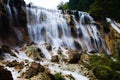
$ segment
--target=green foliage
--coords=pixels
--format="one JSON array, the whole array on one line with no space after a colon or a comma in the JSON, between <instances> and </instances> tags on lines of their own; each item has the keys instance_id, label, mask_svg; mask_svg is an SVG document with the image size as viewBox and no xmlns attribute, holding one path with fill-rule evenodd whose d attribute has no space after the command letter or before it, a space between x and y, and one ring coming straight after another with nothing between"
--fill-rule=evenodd
<instances>
[{"instance_id":1,"label":"green foliage","mask_svg":"<svg viewBox=\"0 0 120 80\"><path fill-rule=\"evenodd\" d=\"M70 1L64 4L62 3L61 5L61 2L58 6L58 9L62 9L62 10L66 9L75 10L88 11L90 6L93 2L95 0L68 0Z\"/></svg>"},{"instance_id":2,"label":"green foliage","mask_svg":"<svg viewBox=\"0 0 120 80\"><path fill-rule=\"evenodd\" d=\"M68 7L68 3L65 3L65 4L62 2L56 7L61 10L66 10Z\"/></svg>"},{"instance_id":3,"label":"green foliage","mask_svg":"<svg viewBox=\"0 0 120 80\"><path fill-rule=\"evenodd\" d=\"M93 0L78 0L77 9L81 11L88 11L90 7L90 5L95 1Z\"/></svg>"},{"instance_id":4,"label":"green foliage","mask_svg":"<svg viewBox=\"0 0 120 80\"><path fill-rule=\"evenodd\" d=\"M66 9L75 10L86 11L90 13L94 16L94 18L98 19L102 19L103 20L104 18L104 21L106 17L112 18L113 19L117 21L120 21L120 12L119 7L120 9L120 3L119 5L120 1L120 0L102 0L104 1L100 0L69 0L69 2L61 5L62 8L57 7L60 9Z\"/></svg>"},{"instance_id":5,"label":"green foliage","mask_svg":"<svg viewBox=\"0 0 120 80\"><path fill-rule=\"evenodd\" d=\"M103 18L108 17L116 20L120 20L120 14L119 16L120 12L119 10L118 10L120 6L118 3L120 3L120 0L105 0L103 1L99 0L95 0L94 2L90 7L89 12L94 15L98 17L102 17Z\"/></svg>"},{"instance_id":6,"label":"green foliage","mask_svg":"<svg viewBox=\"0 0 120 80\"><path fill-rule=\"evenodd\" d=\"M116 53L117 60L118 58L120 61L120 41L115 41L115 48L114 53Z\"/></svg>"},{"instance_id":7,"label":"green foliage","mask_svg":"<svg viewBox=\"0 0 120 80\"><path fill-rule=\"evenodd\" d=\"M90 59L91 63L91 64L93 68L93 72L98 79L103 80L110 80L108 79L113 80L118 80L120 77L120 73L117 72L120 71L120 61L112 61L114 60L110 58L105 54L100 54L99 56L97 55L92 55L91 57L91 61Z\"/></svg>"},{"instance_id":8,"label":"green foliage","mask_svg":"<svg viewBox=\"0 0 120 80\"><path fill-rule=\"evenodd\" d=\"M55 79L56 80L65 80L65 78L59 73L57 73L54 75Z\"/></svg>"},{"instance_id":9,"label":"green foliage","mask_svg":"<svg viewBox=\"0 0 120 80\"><path fill-rule=\"evenodd\" d=\"M99 67L94 68L93 72L98 79L101 80L119 80L120 78L120 73L117 72L113 70L109 70L109 69L103 66L99 66Z\"/></svg>"}]
</instances>

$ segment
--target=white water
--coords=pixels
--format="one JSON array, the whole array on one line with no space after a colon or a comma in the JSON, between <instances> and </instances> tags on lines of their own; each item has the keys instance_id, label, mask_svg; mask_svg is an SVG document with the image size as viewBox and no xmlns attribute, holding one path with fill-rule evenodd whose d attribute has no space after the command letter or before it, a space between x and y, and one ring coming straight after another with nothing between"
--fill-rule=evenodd
<instances>
[{"instance_id":1,"label":"white water","mask_svg":"<svg viewBox=\"0 0 120 80\"><path fill-rule=\"evenodd\" d=\"M60 74L60 72L64 75L69 75L67 74L71 75L70 74L76 79L74 80L87 80L89 79L85 77L75 71L74 72L65 70L59 69L58 65L52 66L50 64L49 69L54 73L55 72L59 72Z\"/></svg>"},{"instance_id":2,"label":"white water","mask_svg":"<svg viewBox=\"0 0 120 80\"><path fill-rule=\"evenodd\" d=\"M73 39L71 35L69 25L68 27L67 22L63 17L63 13L62 15L60 11L50 11L52 12L42 9L36 9L30 8L32 9L27 8L27 12L28 24L28 29L30 36L31 40L37 42L44 41L50 43L55 46L59 47L60 46L71 48L75 49L73 48L75 48Z\"/></svg>"},{"instance_id":3,"label":"white water","mask_svg":"<svg viewBox=\"0 0 120 80\"><path fill-rule=\"evenodd\" d=\"M50 69L51 73L58 72L60 72L64 75L72 75L75 79L76 80L88 80L88 78L84 76L83 76L77 71L72 72L74 71L70 71L66 69L62 69L58 66L63 65L61 64L52 63L48 60L51 58L49 51L46 55L46 52L44 52L48 50L45 50L44 46L45 47L43 44L40 44L35 46L41 47L40 48L44 54L47 59L44 60L39 62L37 61L35 61L29 58L25 53L26 50L20 51L18 52L20 53L18 53L13 50L12 50L15 54L17 57L14 57L9 54L6 53L5 56L6 63L7 61L10 62L11 62L15 60L18 62L22 62L21 61L25 62L25 60L28 60L30 62L34 62L39 63L46 66L47 64L48 66L47 67ZM20 72L20 73L13 68L8 67L4 67L7 68L10 72L11 70L12 75L14 80L19 80L19 78L17 77L21 76L21 73L26 71L26 67L23 68ZM66 55L65 52L64 48L63 50L62 48L63 52L61 52L65 55ZM55 49L58 50L58 48ZM55 51L54 48L53 51Z\"/></svg>"},{"instance_id":4,"label":"white water","mask_svg":"<svg viewBox=\"0 0 120 80\"><path fill-rule=\"evenodd\" d=\"M110 23L114 30L115 29L120 35L120 24L116 22L111 20L110 18L106 18L107 22L111 22Z\"/></svg>"},{"instance_id":5,"label":"white water","mask_svg":"<svg viewBox=\"0 0 120 80\"><path fill-rule=\"evenodd\" d=\"M81 45L83 51L91 52L92 51L101 52L101 47L107 52L106 50L108 50L101 36L99 31L95 25L91 23L95 23L94 22L93 18L87 13L85 12L78 12L80 20L78 22L75 18L75 16L76 15L72 14L73 21L74 19L75 27L75 31L77 34L77 38L73 38L71 34L71 29L68 22L66 18L67 18L68 14L67 13L63 14L62 13L61 11L57 10L49 10L41 8L28 8L26 9L28 24L28 30L31 40L35 42L42 42L40 41L46 42L52 44L52 46L61 47L65 47L73 49L76 49L75 43L74 42L75 40L78 41L79 45ZM79 33L83 34L82 35L82 37L79 37Z\"/></svg>"},{"instance_id":6,"label":"white water","mask_svg":"<svg viewBox=\"0 0 120 80\"><path fill-rule=\"evenodd\" d=\"M46 48L44 44L45 43L38 43L39 47L42 51L46 59L47 58L49 60L51 60L51 56L49 52Z\"/></svg>"}]
</instances>

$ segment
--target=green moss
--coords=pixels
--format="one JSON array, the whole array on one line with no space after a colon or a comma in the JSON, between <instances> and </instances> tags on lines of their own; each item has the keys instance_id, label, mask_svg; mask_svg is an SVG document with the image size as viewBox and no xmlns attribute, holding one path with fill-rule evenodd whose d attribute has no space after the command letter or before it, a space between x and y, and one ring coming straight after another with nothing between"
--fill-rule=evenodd
<instances>
[{"instance_id":1,"label":"green moss","mask_svg":"<svg viewBox=\"0 0 120 80\"><path fill-rule=\"evenodd\" d=\"M62 73L57 73L54 75L55 79L56 80L65 80L65 78L60 74Z\"/></svg>"}]
</instances>

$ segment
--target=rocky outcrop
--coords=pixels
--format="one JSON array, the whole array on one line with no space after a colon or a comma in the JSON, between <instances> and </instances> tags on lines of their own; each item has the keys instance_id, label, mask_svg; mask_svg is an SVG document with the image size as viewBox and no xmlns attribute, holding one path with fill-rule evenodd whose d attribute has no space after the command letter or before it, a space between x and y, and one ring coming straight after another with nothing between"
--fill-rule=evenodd
<instances>
[{"instance_id":1,"label":"rocky outcrop","mask_svg":"<svg viewBox=\"0 0 120 80\"><path fill-rule=\"evenodd\" d=\"M22 43L27 42L28 44L29 40L27 29L27 21L25 9L24 6L25 8L25 4L24 0L1 0L0 3L0 41L3 45L3 43L10 45L11 47L15 47L13 46L24 44Z\"/></svg>"},{"instance_id":2,"label":"rocky outcrop","mask_svg":"<svg viewBox=\"0 0 120 80\"><path fill-rule=\"evenodd\" d=\"M44 67L40 64L38 63L33 62L31 63L30 64L30 65L26 71L26 72L23 73L22 76L24 78L27 80L27 79L30 80L28 79L33 80L52 80L50 76L50 72Z\"/></svg>"},{"instance_id":3,"label":"rocky outcrop","mask_svg":"<svg viewBox=\"0 0 120 80\"><path fill-rule=\"evenodd\" d=\"M86 54L82 54L81 57L80 61L81 61L85 64L90 65L90 55Z\"/></svg>"},{"instance_id":4,"label":"rocky outcrop","mask_svg":"<svg viewBox=\"0 0 120 80\"><path fill-rule=\"evenodd\" d=\"M53 50L52 49L52 47L50 43L45 43L46 49L49 51Z\"/></svg>"},{"instance_id":5,"label":"rocky outcrop","mask_svg":"<svg viewBox=\"0 0 120 80\"><path fill-rule=\"evenodd\" d=\"M38 73L46 71L45 70L45 68L41 65L38 63L36 63L32 62L29 67L26 71L26 72L22 74L23 77L27 79L28 79L36 75L38 75Z\"/></svg>"},{"instance_id":6,"label":"rocky outcrop","mask_svg":"<svg viewBox=\"0 0 120 80\"><path fill-rule=\"evenodd\" d=\"M79 59L80 61L80 56L81 54L76 50L77 51L73 50L68 50L68 62L71 63L78 63Z\"/></svg>"},{"instance_id":7,"label":"rocky outcrop","mask_svg":"<svg viewBox=\"0 0 120 80\"><path fill-rule=\"evenodd\" d=\"M54 62L59 62L59 59L58 55L55 55L54 57L53 55L51 61Z\"/></svg>"},{"instance_id":8,"label":"rocky outcrop","mask_svg":"<svg viewBox=\"0 0 120 80\"><path fill-rule=\"evenodd\" d=\"M13 78L11 72L6 69L4 69L1 65L0 67L0 80L13 80Z\"/></svg>"},{"instance_id":9,"label":"rocky outcrop","mask_svg":"<svg viewBox=\"0 0 120 80\"><path fill-rule=\"evenodd\" d=\"M12 52L11 48L7 45L3 44L3 46L2 44L0 49L1 53L8 53L12 56L16 57L17 56L13 53L15 52Z\"/></svg>"},{"instance_id":10,"label":"rocky outcrop","mask_svg":"<svg viewBox=\"0 0 120 80\"><path fill-rule=\"evenodd\" d=\"M26 51L25 52L27 56L34 60L40 60L45 57L40 48L37 47L33 45L34 46L30 46L26 47Z\"/></svg>"},{"instance_id":11,"label":"rocky outcrop","mask_svg":"<svg viewBox=\"0 0 120 80\"><path fill-rule=\"evenodd\" d=\"M12 68L15 68L16 71L20 71L24 68L24 64L25 65L23 61L22 62L18 62L15 60L11 62L5 62L5 65Z\"/></svg>"}]
</instances>

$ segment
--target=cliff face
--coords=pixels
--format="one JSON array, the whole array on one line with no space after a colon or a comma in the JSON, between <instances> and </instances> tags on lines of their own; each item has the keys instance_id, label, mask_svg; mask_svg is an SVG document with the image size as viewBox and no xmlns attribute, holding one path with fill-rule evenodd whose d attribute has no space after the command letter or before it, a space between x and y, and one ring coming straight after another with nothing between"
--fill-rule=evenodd
<instances>
[{"instance_id":1,"label":"cliff face","mask_svg":"<svg viewBox=\"0 0 120 80\"><path fill-rule=\"evenodd\" d=\"M29 38L28 39L27 24L27 20L25 10L25 4L24 0L1 0L0 3L0 44L7 44L11 46L15 46L21 44L25 42L28 42Z\"/></svg>"},{"instance_id":2,"label":"cliff face","mask_svg":"<svg viewBox=\"0 0 120 80\"><path fill-rule=\"evenodd\" d=\"M118 51L120 48L120 47L118 47L120 43L120 34L116 31L113 29L111 25L107 26L109 28L109 32L108 33L104 33L104 37L107 45L112 55L113 54L116 55L114 54L119 54Z\"/></svg>"}]
</instances>

